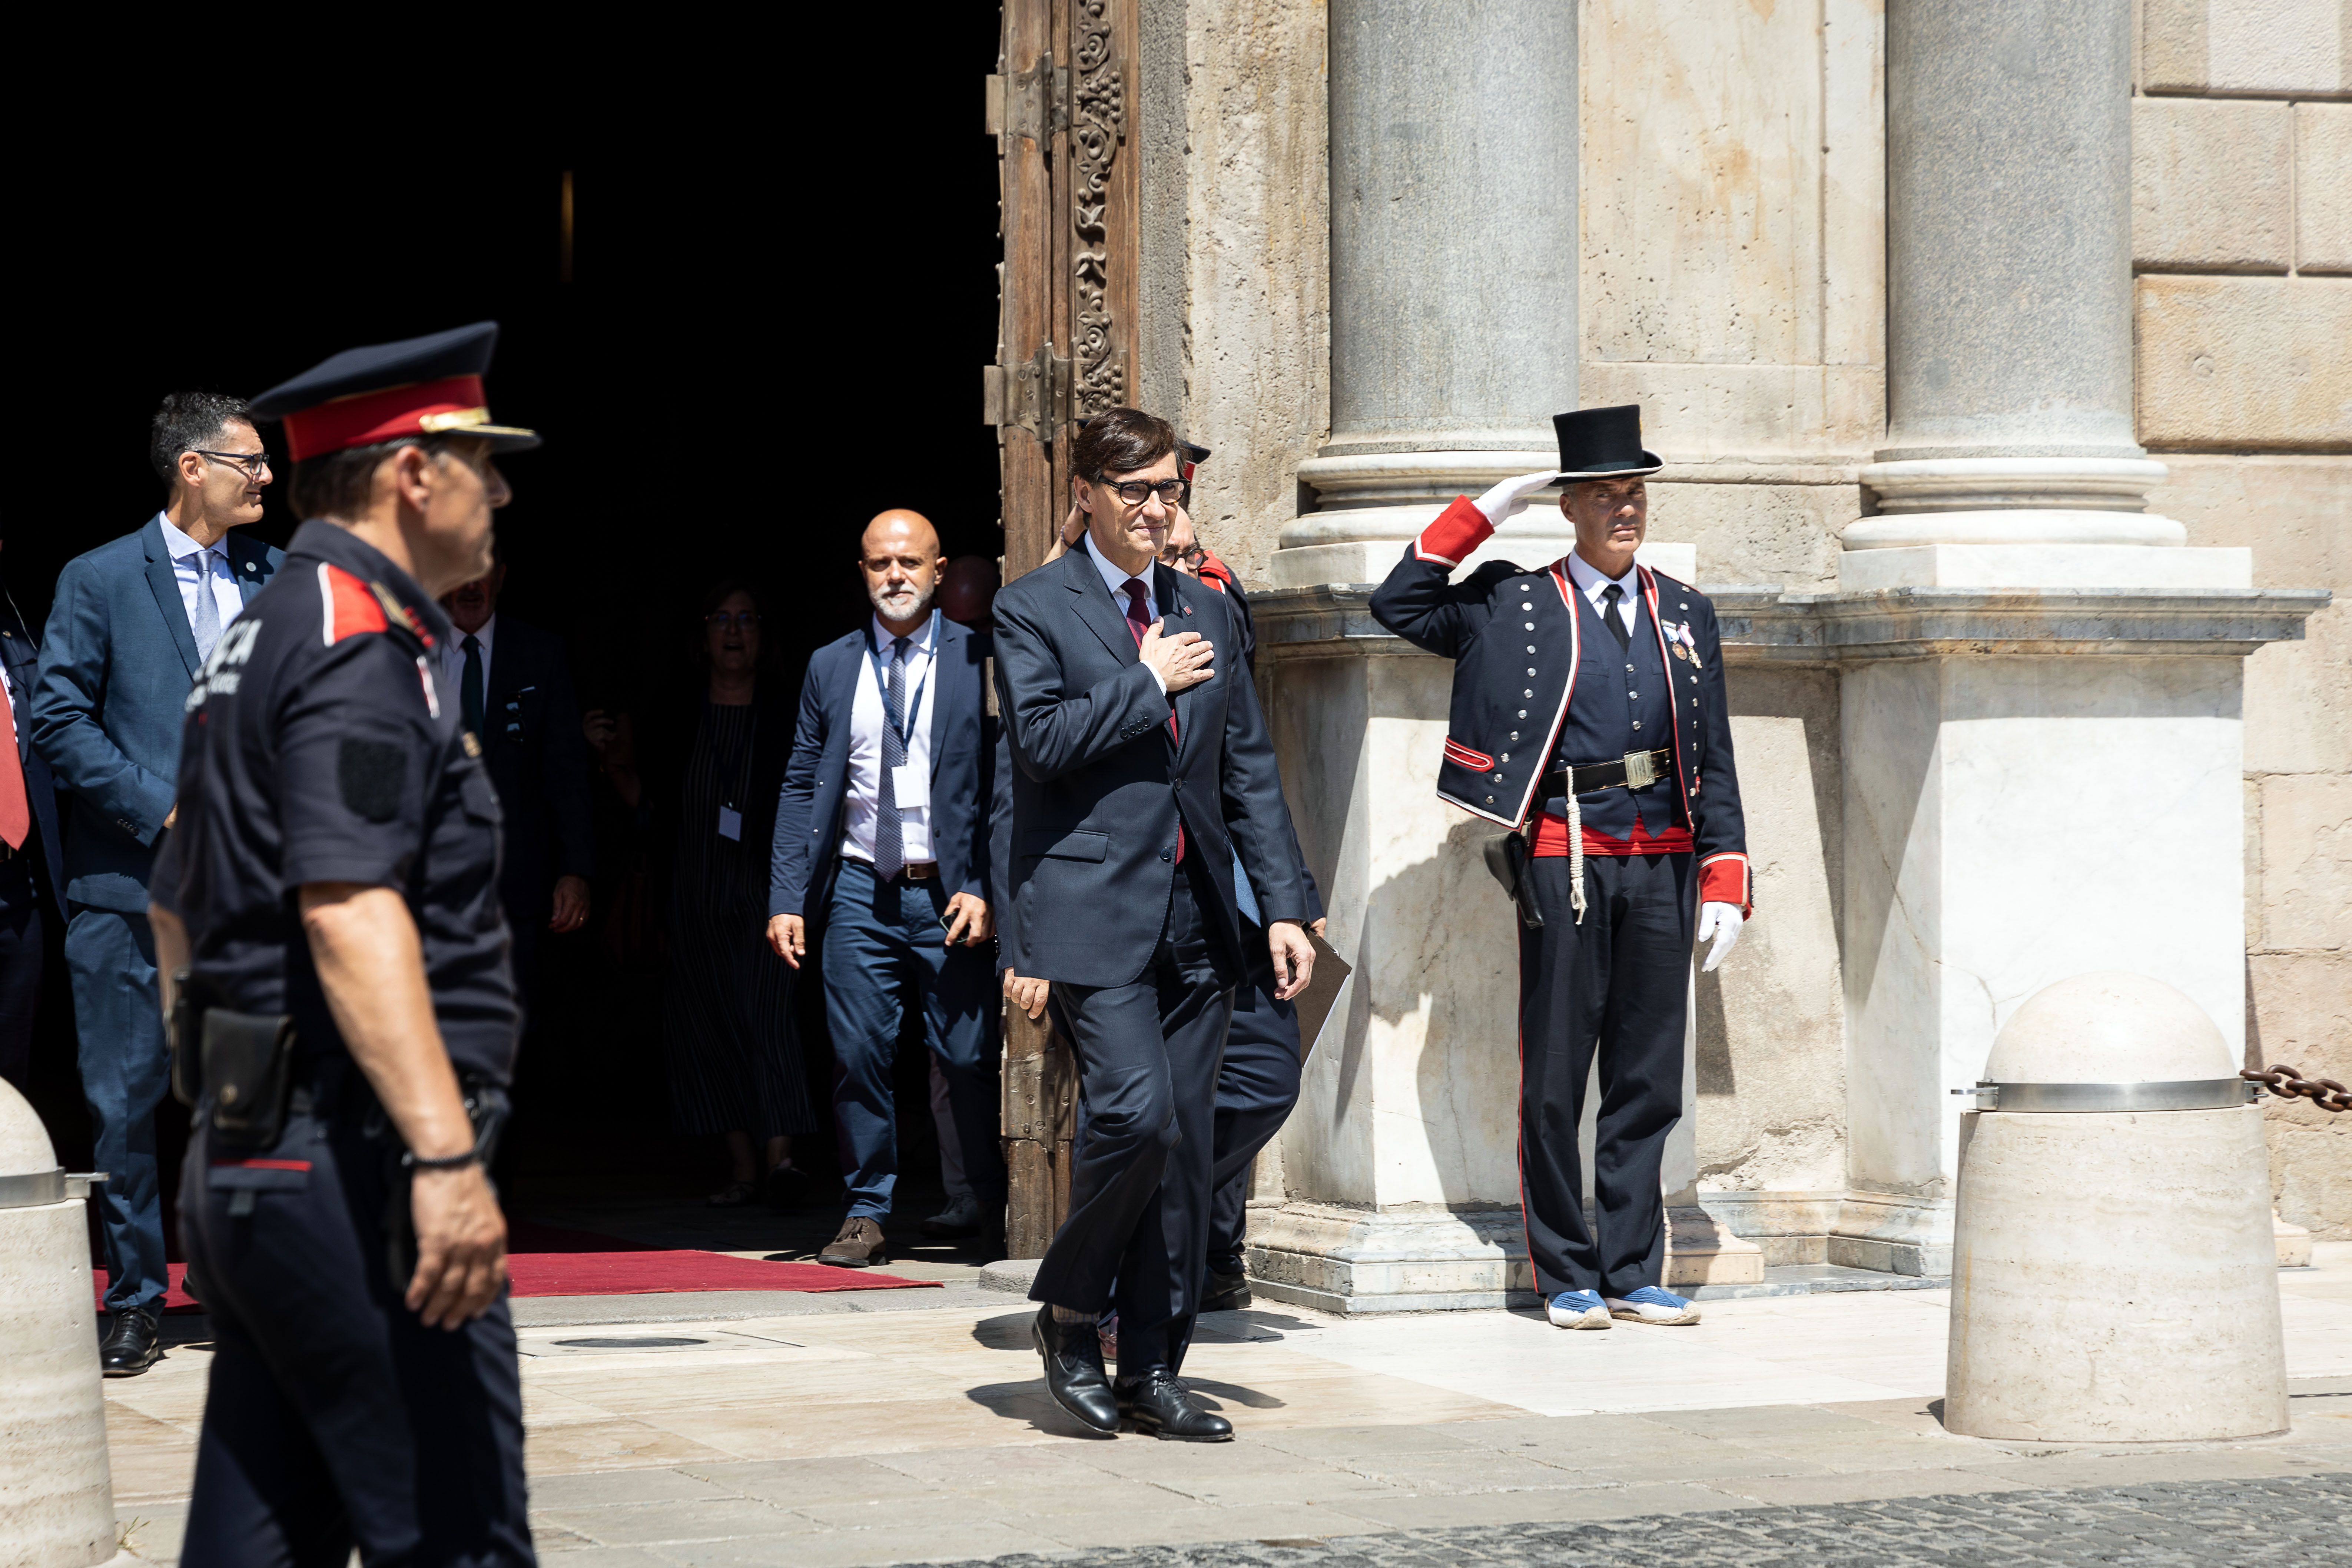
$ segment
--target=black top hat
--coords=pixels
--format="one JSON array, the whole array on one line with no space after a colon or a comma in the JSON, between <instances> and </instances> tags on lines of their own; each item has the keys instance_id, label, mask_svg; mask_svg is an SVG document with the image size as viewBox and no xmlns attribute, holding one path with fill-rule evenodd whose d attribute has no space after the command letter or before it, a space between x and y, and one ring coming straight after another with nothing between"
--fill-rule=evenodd
<instances>
[{"instance_id":1,"label":"black top hat","mask_svg":"<svg viewBox=\"0 0 2352 1568\"><path fill-rule=\"evenodd\" d=\"M1559 479L1568 482L1610 478L1636 477L1654 473L1664 466L1661 458L1643 448L1639 404L1582 409L1554 416L1562 471Z\"/></svg>"}]
</instances>

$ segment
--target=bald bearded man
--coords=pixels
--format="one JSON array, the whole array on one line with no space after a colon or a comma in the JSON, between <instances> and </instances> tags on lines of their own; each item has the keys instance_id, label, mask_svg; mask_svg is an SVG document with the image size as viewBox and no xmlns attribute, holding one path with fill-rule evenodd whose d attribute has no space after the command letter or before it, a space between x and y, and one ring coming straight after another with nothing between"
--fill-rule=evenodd
<instances>
[{"instance_id":1,"label":"bald bearded man","mask_svg":"<svg viewBox=\"0 0 2352 1568\"><path fill-rule=\"evenodd\" d=\"M834 1109L849 1205L843 1227L818 1260L848 1268L887 1262L886 1230L898 1170L892 1065L908 1008L922 1008L925 1038L944 1076L967 1173L981 1209L980 1249L987 1259L1003 1257L1005 1180L998 1133L998 1042L988 878L995 756L983 696L987 638L940 615L933 603L944 561L934 527L919 513L897 509L876 516L863 534L857 563L874 615L866 626L819 649L810 660L775 823L768 937L776 952L798 969L818 952L835 1059Z\"/></svg>"}]
</instances>

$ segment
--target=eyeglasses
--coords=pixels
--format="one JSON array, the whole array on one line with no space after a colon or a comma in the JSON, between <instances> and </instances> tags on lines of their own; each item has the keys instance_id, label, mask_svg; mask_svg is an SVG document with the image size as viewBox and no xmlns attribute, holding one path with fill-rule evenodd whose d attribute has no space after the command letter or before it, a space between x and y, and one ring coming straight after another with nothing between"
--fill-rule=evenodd
<instances>
[{"instance_id":1,"label":"eyeglasses","mask_svg":"<svg viewBox=\"0 0 2352 1568\"><path fill-rule=\"evenodd\" d=\"M271 460L267 453L247 454L217 452L202 449L191 449L200 456L226 465L238 468L244 470L249 479L256 479L271 471Z\"/></svg>"},{"instance_id":2,"label":"eyeglasses","mask_svg":"<svg viewBox=\"0 0 2352 1568\"><path fill-rule=\"evenodd\" d=\"M723 631L730 627L744 630L755 629L760 624L761 616L755 612L740 612L735 613L715 612L703 616L706 626Z\"/></svg>"},{"instance_id":3,"label":"eyeglasses","mask_svg":"<svg viewBox=\"0 0 2352 1568\"><path fill-rule=\"evenodd\" d=\"M1139 507L1156 495L1163 506L1172 507L1185 504L1189 500L1190 484L1183 480L1147 481L1142 480L1111 481L1098 473L1094 480L1114 491L1127 506Z\"/></svg>"}]
</instances>

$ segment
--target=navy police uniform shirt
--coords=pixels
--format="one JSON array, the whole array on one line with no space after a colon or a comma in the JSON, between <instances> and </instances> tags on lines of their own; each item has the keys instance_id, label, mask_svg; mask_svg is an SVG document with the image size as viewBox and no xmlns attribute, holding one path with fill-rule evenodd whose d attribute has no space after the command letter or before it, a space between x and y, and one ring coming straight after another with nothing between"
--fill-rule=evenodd
<instances>
[{"instance_id":1,"label":"navy police uniform shirt","mask_svg":"<svg viewBox=\"0 0 2352 1568\"><path fill-rule=\"evenodd\" d=\"M436 689L437 648L452 631L437 605L384 555L340 525L310 520L298 530L280 572L224 633L193 685L184 719L176 824L158 861L152 896L188 926L194 977L226 1007L295 1016L299 1058L342 1053L300 923L298 889L308 882L343 882L397 889L415 919L440 1033L457 1070L502 1085L509 1080L521 1020L498 889L500 809L476 737L463 729L456 694Z\"/></svg>"}]
</instances>

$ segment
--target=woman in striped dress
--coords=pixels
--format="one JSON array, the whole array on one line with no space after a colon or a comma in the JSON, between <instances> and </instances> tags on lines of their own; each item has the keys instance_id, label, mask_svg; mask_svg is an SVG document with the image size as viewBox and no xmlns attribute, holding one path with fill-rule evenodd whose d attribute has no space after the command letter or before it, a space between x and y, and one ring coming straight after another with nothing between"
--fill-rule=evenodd
<instances>
[{"instance_id":1,"label":"woman in striped dress","mask_svg":"<svg viewBox=\"0 0 2352 1568\"><path fill-rule=\"evenodd\" d=\"M765 942L772 823L792 737L790 693L773 675L761 679L759 605L748 585L726 582L704 595L701 652L709 679L674 795L676 853L669 898L669 953L664 1029L676 1125L682 1132L723 1134L731 1162L731 1180L709 1198L713 1206L733 1206L758 1197L763 1180L771 1201L788 1207L803 1184L791 1159L793 1136L815 1131L814 1113L791 1015L793 974Z\"/></svg>"}]
</instances>

